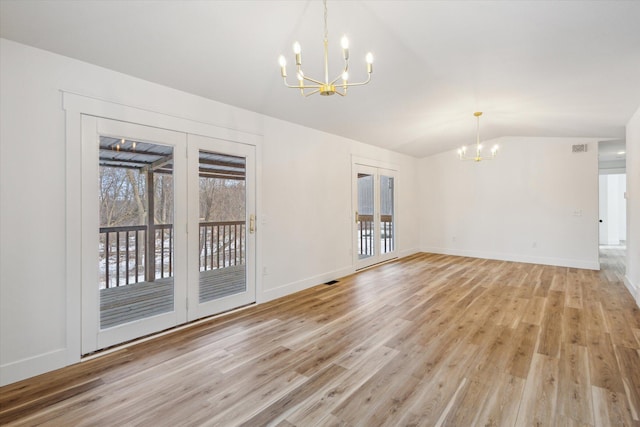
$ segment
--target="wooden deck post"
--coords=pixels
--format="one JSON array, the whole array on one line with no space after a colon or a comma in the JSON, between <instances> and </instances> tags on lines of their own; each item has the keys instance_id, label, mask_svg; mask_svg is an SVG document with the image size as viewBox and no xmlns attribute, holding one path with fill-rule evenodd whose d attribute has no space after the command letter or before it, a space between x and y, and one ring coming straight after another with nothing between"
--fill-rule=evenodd
<instances>
[{"instance_id":1,"label":"wooden deck post","mask_svg":"<svg viewBox=\"0 0 640 427\"><path fill-rule=\"evenodd\" d=\"M150 168L146 170L147 176L147 231L146 254L146 281L151 282L155 281L155 248L156 244L154 214L154 195L155 191L154 184L154 171Z\"/></svg>"}]
</instances>

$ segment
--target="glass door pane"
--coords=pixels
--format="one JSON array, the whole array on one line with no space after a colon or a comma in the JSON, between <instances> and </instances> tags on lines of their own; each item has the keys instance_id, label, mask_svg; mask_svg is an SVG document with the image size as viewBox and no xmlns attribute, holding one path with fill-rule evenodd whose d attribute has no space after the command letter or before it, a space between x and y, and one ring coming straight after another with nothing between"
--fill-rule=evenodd
<instances>
[{"instance_id":1,"label":"glass door pane","mask_svg":"<svg viewBox=\"0 0 640 427\"><path fill-rule=\"evenodd\" d=\"M375 255L375 238L374 215L375 202L374 183L374 174L360 173L357 173L357 216L356 220L357 240L357 254L359 260L371 257Z\"/></svg>"},{"instance_id":2,"label":"glass door pane","mask_svg":"<svg viewBox=\"0 0 640 427\"><path fill-rule=\"evenodd\" d=\"M105 329L173 311L174 307L174 234L173 230L174 202L173 146L105 136L99 136L99 199L98 282L100 305L100 329Z\"/></svg>"},{"instance_id":3,"label":"glass door pane","mask_svg":"<svg viewBox=\"0 0 640 427\"><path fill-rule=\"evenodd\" d=\"M255 274L256 223L255 218L255 146L196 135L188 135L188 142L188 251L188 319L193 320L227 311L256 302Z\"/></svg>"},{"instance_id":4,"label":"glass door pane","mask_svg":"<svg viewBox=\"0 0 640 427\"><path fill-rule=\"evenodd\" d=\"M199 238L197 243L199 255L199 302L202 303L245 292L247 288L246 277L246 236L247 232L245 223L246 213L246 162L245 158L199 150Z\"/></svg>"},{"instance_id":5,"label":"glass door pane","mask_svg":"<svg viewBox=\"0 0 640 427\"><path fill-rule=\"evenodd\" d=\"M380 234L381 238L380 247L380 253L383 254L393 252L395 247L394 240L394 229L395 225L394 220L394 177L384 175L380 175Z\"/></svg>"}]
</instances>

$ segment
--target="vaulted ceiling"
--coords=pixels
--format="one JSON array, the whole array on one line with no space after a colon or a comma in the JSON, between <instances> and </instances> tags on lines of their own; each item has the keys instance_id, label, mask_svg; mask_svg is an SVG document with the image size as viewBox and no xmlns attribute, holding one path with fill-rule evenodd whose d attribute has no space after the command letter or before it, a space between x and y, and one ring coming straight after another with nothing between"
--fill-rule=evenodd
<instances>
[{"instance_id":1,"label":"vaulted ceiling","mask_svg":"<svg viewBox=\"0 0 640 427\"><path fill-rule=\"evenodd\" d=\"M475 129L474 111L483 111L481 130L483 138L510 136L571 136L624 139L624 125L640 104L640 1L328 1L329 61L332 74L338 75L341 64L340 39L344 33L350 38L351 76L356 81L366 77L364 57L369 49L375 56L374 71L370 85L350 89L347 97L301 97L297 90L284 88L276 59L282 52L292 64L291 44L297 40L302 45L305 74L322 78L323 5L321 1L64 1L0 0L0 36L245 109L419 157L447 150L473 141ZM295 75L289 66L290 79Z\"/></svg>"}]
</instances>

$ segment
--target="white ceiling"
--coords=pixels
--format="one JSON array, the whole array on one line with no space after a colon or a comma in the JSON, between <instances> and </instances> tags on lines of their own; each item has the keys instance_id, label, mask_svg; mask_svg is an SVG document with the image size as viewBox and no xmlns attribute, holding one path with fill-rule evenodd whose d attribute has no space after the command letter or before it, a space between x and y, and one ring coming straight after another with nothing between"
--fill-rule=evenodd
<instances>
[{"instance_id":1,"label":"white ceiling","mask_svg":"<svg viewBox=\"0 0 640 427\"><path fill-rule=\"evenodd\" d=\"M474 111L483 111L481 130L483 139L505 136L573 136L622 139L626 122L640 105L640 1L328 1L330 60L332 73L338 74L341 63L339 40L344 32L351 41L351 78L365 78L364 54L370 49L375 57L374 72L369 86L351 88L347 97L301 97L298 91L283 87L276 58L283 52L292 64L291 43L300 41L303 51L303 69L308 76L322 78L322 1L60 1L0 0L0 36L58 53L218 101L419 157L451 149L474 140L475 124Z\"/></svg>"}]
</instances>

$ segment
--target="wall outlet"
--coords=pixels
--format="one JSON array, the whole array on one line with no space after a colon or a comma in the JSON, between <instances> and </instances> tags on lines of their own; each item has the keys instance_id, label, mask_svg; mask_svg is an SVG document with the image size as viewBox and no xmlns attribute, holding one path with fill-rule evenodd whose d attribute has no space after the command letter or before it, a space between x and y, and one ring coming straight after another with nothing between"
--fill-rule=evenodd
<instances>
[{"instance_id":1,"label":"wall outlet","mask_svg":"<svg viewBox=\"0 0 640 427\"><path fill-rule=\"evenodd\" d=\"M532 246L530 247L534 248L537 248L537 243L535 240L533 243L532 241Z\"/></svg>"},{"instance_id":2,"label":"wall outlet","mask_svg":"<svg viewBox=\"0 0 640 427\"><path fill-rule=\"evenodd\" d=\"M266 266L263 266L262 272L263 276L269 275L268 274L268 270Z\"/></svg>"}]
</instances>

